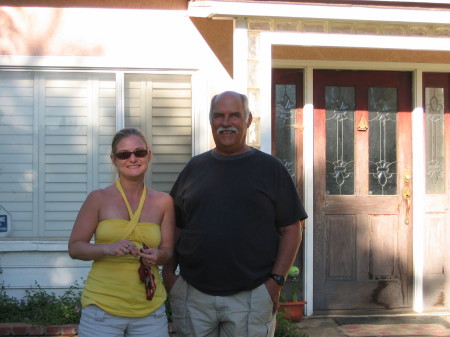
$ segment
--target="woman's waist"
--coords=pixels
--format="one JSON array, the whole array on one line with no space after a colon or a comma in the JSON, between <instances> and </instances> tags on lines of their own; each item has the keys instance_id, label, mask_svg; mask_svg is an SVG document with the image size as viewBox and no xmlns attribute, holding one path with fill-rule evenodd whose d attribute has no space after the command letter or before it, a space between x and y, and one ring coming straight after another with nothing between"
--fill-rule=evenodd
<instances>
[{"instance_id":1,"label":"woman's waist","mask_svg":"<svg viewBox=\"0 0 450 337\"><path fill-rule=\"evenodd\" d=\"M91 272L98 272L103 270L106 271L119 271L123 272L128 271L137 271L140 266L140 259L130 255L128 256L124 256L120 257L116 256L105 257L99 260L94 261L91 268ZM154 274L159 274L159 266L152 266L152 270Z\"/></svg>"}]
</instances>

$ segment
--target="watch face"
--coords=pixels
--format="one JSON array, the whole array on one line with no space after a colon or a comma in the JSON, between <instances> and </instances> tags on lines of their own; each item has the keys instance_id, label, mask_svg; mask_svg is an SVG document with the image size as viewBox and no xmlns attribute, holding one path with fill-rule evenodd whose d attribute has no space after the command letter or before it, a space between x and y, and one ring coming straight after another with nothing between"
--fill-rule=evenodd
<instances>
[{"instance_id":1,"label":"watch face","mask_svg":"<svg viewBox=\"0 0 450 337\"><path fill-rule=\"evenodd\" d=\"M275 282L279 285L283 285L285 281L284 277L282 275L276 274L271 274L270 277L275 280Z\"/></svg>"}]
</instances>

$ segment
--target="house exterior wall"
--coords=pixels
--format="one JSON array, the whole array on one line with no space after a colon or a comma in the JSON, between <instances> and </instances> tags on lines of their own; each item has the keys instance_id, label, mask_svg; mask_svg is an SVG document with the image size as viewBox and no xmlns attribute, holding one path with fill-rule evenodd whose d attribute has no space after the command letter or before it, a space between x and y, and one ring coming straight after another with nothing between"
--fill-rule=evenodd
<instances>
[{"instance_id":1,"label":"house exterior wall","mask_svg":"<svg viewBox=\"0 0 450 337\"><path fill-rule=\"evenodd\" d=\"M361 6L362 2L353 1L345 6L322 5L283 2L276 8L274 2L242 1L191 1L188 11L179 8L181 1L167 2L168 8L161 5L164 1L128 1L126 8L148 8L144 10L126 9L116 1L96 1L90 6L81 1L71 3L71 7L77 6L113 8L64 8L64 1L30 1L25 3L30 6L55 6L51 7L0 7L0 70L75 71L105 71L119 78L124 73L143 72L147 74L192 75L192 154L200 153L211 146L207 116L210 95L232 88L248 94L256 125L251 144L267 152L271 151L271 68L300 68L304 70L305 85L304 128L303 135L305 170L305 204L309 215L305 235L305 289L308 303L312 303L313 263L312 259L313 193L312 167L313 159L313 106L312 77L314 69L392 70L409 71L414 73L413 134L421 134L423 130L423 117L420 76L422 72L450 72L450 24L446 7L429 10L422 8L417 12L412 11L407 15L391 1L388 8ZM66 238L53 239L34 237L17 239L13 237L0 240L0 281L8 283L10 292L19 296L34 278L45 288L61 292L76 280L86 276L90 263L67 259ZM419 204L424 197L423 184L420 177L423 172L423 138L414 137L414 213L415 309L420 311L422 257L425 249L420 239L424 234L424 213ZM225 41L217 41L224 26L227 32ZM211 17L227 21L215 25ZM312 314L313 306L308 304L307 314ZM201 32L215 26L217 31ZM32 277L24 276L25 271L31 271ZM120 101L115 110L121 111ZM116 128L122 123L118 117ZM189 16L203 18L191 20Z\"/></svg>"},{"instance_id":2,"label":"house exterior wall","mask_svg":"<svg viewBox=\"0 0 450 337\"><path fill-rule=\"evenodd\" d=\"M0 70L3 76L25 74L33 78L28 91L35 100L30 112L34 117L15 115L14 108L7 108L9 102L26 102L29 98L18 99L16 92L26 92L21 85L11 94L9 89L3 89L0 99L3 109L0 153L5 157L25 150L24 146L29 146L28 193L26 200L18 197L21 193L0 191L1 204L12 216L12 232L6 237L0 237L0 282L4 283L10 294L20 298L28 287L35 286L35 281L45 290L61 293L76 281L81 287L90 267L90 262L71 260L67 253L67 239L70 233L70 225L88 190L99 188L113 181L112 168L108 162L109 144L114 130L126 125L141 125L155 141L155 151L164 151L154 166L155 188L168 190L177 172L169 172L167 166L161 166L162 161L176 159L176 154L170 155L170 148L164 144L165 139L181 136L185 145L180 142L176 150L189 151L190 155L201 153L211 147L208 111L210 96L233 86L230 76L190 20L185 10L146 9L65 8L61 7L0 7ZM87 133L88 147L99 153L78 176L89 187L74 199L62 203L66 206L53 208L50 202L43 202L44 190L50 186L49 180L37 179L48 166L39 163L38 150L61 151L56 149L69 139L64 133L50 135L51 130L63 130L61 122L72 130L86 128L80 124L80 115L65 116L62 109L57 109L54 116L41 104L49 104L52 91L64 98L62 89L43 89L44 78L65 75L72 84L75 77L107 76L109 83L97 87L107 96L91 102L102 114L88 115L87 129L91 122L96 123L93 133ZM135 100L133 92L146 94L148 84L157 92L145 100L154 102L152 108L155 113L151 119L138 112L139 107L126 106L127 101ZM14 144L13 137L19 137L23 129L29 133L27 144ZM24 122L21 132L11 136L11 120ZM65 193L67 178L52 180L53 186ZM5 172L4 166L0 172L0 182L6 183L15 172ZM68 92L75 97L86 89L72 88ZM163 127L170 116L175 125L169 129ZM66 212L64 223L56 220L61 211ZM30 229L30 234L19 234L15 228ZM90 172L90 167L100 170L96 179ZM21 210L24 201L30 203L26 213ZM99 148L92 148L97 137L101 139ZM179 127L180 133L170 137L170 132ZM183 162L174 162L178 171ZM47 97L39 96L39 86ZM57 229L54 235L46 230L51 228ZM70 150L80 147L67 143ZM76 165L69 165L73 174L76 169ZM90 82L90 89L98 85ZM80 137L70 135L72 141ZM186 162L190 156L184 156L182 160ZM168 89L177 96L168 95ZM52 136L55 142L49 144Z\"/></svg>"}]
</instances>

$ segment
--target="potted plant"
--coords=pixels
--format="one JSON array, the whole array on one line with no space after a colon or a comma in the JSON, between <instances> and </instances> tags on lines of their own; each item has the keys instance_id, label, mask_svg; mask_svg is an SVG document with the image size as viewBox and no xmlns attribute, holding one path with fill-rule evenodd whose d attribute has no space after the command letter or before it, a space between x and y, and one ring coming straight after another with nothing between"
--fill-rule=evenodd
<instances>
[{"instance_id":1,"label":"potted plant","mask_svg":"<svg viewBox=\"0 0 450 337\"><path fill-rule=\"evenodd\" d=\"M298 299L299 287L299 283L300 269L296 266L292 266L289 271L286 282L285 287L282 294L280 298L280 305L278 311L283 314L286 319L291 321L296 322L300 321L303 315L304 305L308 302ZM289 298L286 298L285 291L289 291L290 289L290 294Z\"/></svg>"}]
</instances>

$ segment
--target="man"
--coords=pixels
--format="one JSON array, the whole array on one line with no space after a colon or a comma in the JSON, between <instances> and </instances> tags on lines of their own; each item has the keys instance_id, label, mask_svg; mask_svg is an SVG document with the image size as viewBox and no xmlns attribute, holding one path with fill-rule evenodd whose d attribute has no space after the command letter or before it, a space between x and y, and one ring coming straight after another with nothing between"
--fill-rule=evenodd
<instances>
[{"instance_id":1,"label":"man","mask_svg":"<svg viewBox=\"0 0 450 337\"><path fill-rule=\"evenodd\" d=\"M247 96L229 91L213 97L211 102L210 121L216 148L191 159L179 176L171 192L175 205L178 241L176 247L177 259L163 268L164 281L170 294L173 321L172 326L177 336L190 337L216 336L221 337L252 337L273 336L275 325L275 316L282 284L295 258L301 239L300 222L307 217L289 173L278 159L246 145L246 132L252 121ZM179 263L180 277L176 277L175 270Z\"/></svg>"}]
</instances>

